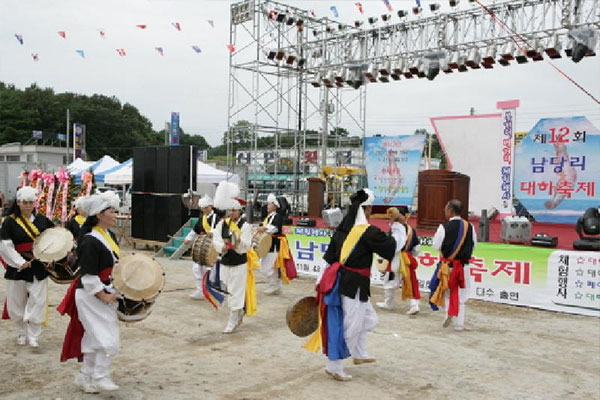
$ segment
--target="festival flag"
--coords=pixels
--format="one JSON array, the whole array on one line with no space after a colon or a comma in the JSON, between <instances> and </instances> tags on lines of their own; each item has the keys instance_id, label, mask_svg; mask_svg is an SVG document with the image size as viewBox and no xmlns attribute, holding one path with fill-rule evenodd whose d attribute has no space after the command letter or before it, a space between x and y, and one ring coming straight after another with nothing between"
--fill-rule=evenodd
<instances>
[{"instance_id":1,"label":"festival flag","mask_svg":"<svg viewBox=\"0 0 600 400\"><path fill-rule=\"evenodd\" d=\"M392 6L390 2L390 0L383 0L384 3L389 12L392 12L393 10Z\"/></svg>"},{"instance_id":2,"label":"festival flag","mask_svg":"<svg viewBox=\"0 0 600 400\"><path fill-rule=\"evenodd\" d=\"M102 29L99 30L99 35L103 38L105 38L105 31Z\"/></svg>"},{"instance_id":3,"label":"festival flag","mask_svg":"<svg viewBox=\"0 0 600 400\"><path fill-rule=\"evenodd\" d=\"M82 58L85 58L84 51L85 50L75 50L77 54L78 53Z\"/></svg>"},{"instance_id":4,"label":"festival flag","mask_svg":"<svg viewBox=\"0 0 600 400\"><path fill-rule=\"evenodd\" d=\"M274 20L276 19L277 13L276 11L272 10L270 10L269 13L269 19Z\"/></svg>"},{"instance_id":5,"label":"festival flag","mask_svg":"<svg viewBox=\"0 0 600 400\"><path fill-rule=\"evenodd\" d=\"M121 49L116 49L117 53L118 51L119 56L123 57L126 56L126 52L125 49L119 48Z\"/></svg>"},{"instance_id":6,"label":"festival flag","mask_svg":"<svg viewBox=\"0 0 600 400\"><path fill-rule=\"evenodd\" d=\"M232 44L228 44L227 47L230 52L231 53L235 52L235 46Z\"/></svg>"},{"instance_id":7,"label":"festival flag","mask_svg":"<svg viewBox=\"0 0 600 400\"><path fill-rule=\"evenodd\" d=\"M164 56L164 52L162 47L155 47L155 48L160 55L163 56Z\"/></svg>"},{"instance_id":8,"label":"festival flag","mask_svg":"<svg viewBox=\"0 0 600 400\"><path fill-rule=\"evenodd\" d=\"M201 53L201 49L200 47L196 45L193 45L191 46L193 50L197 53Z\"/></svg>"},{"instance_id":9,"label":"festival flag","mask_svg":"<svg viewBox=\"0 0 600 400\"><path fill-rule=\"evenodd\" d=\"M421 3L420 0L416 0L417 7L421 7Z\"/></svg>"},{"instance_id":10,"label":"festival flag","mask_svg":"<svg viewBox=\"0 0 600 400\"><path fill-rule=\"evenodd\" d=\"M210 27L214 28L214 21L212 20L207 20L207 22L212 26Z\"/></svg>"},{"instance_id":11,"label":"festival flag","mask_svg":"<svg viewBox=\"0 0 600 400\"><path fill-rule=\"evenodd\" d=\"M331 6L330 9L332 12L335 18L338 18L339 17L339 13L338 12L336 6Z\"/></svg>"},{"instance_id":12,"label":"festival flag","mask_svg":"<svg viewBox=\"0 0 600 400\"><path fill-rule=\"evenodd\" d=\"M181 31L181 24L178 22L174 22L172 23L173 27L179 31Z\"/></svg>"},{"instance_id":13,"label":"festival flag","mask_svg":"<svg viewBox=\"0 0 600 400\"><path fill-rule=\"evenodd\" d=\"M18 40L21 45L23 45L24 44L23 35L17 34L15 34L16 39Z\"/></svg>"},{"instance_id":14,"label":"festival flag","mask_svg":"<svg viewBox=\"0 0 600 400\"><path fill-rule=\"evenodd\" d=\"M220 282L219 271L220 266L218 264L213 267L216 271L212 273L216 275L216 282L211 282L210 277L212 271L210 270L206 271L203 276L202 281L202 287L203 295L216 310L218 309L225 299L226 292L222 290L220 286Z\"/></svg>"},{"instance_id":15,"label":"festival flag","mask_svg":"<svg viewBox=\"0 0 600 400\"><path fill-rule=\"evenodd\" d=\"M58 31L57 33L64 39L66 39L66 32L64 31Z\"/></svg>"},{"instance_id":16,"label":"festival flag","mask_svg":"<svg viewBox=\"0 0 600 400\"><path fill-rule=\"evenodd\" d=\"M33 62L34 61L39 61L39 57L38 53L32 53Z\"/></svg>"},{"instance_id":17,"label":"festival flag","mask_svg":"<svg viewBox=\"0 0 600 400\"><path fill-rule=\"evenodd\" d=\"M139 24L135 26L138 28L143 29L143 30L147 28L147 25L145 24Z\"/></svg>"},{"instance_id":18,"label":"festival flag","mask_svg":"<svg viewBox=\"0 0 600 400\"><path fill-rule=\"evenodd\" d=\"M360 13L363 14L364 12L364 11L362 3L358 2L354 4L357 6L357 7Z\"/></svg>"}]
</instances>

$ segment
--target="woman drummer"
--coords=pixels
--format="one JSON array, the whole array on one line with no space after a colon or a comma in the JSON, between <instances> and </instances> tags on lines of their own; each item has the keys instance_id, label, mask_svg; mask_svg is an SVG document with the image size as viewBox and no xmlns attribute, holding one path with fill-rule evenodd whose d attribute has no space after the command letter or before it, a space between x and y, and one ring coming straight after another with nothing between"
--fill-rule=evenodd
<instances>
[{"instance_id":1,"label":"woman drummer","mask_svg":"<svg viewBox=\"0 0 600 400\"><path fill-rule=\"evenodd\" d=\"M76 240L78 239L79 232L86 219L87 215L86 211L81 207L81 203L85 197L80 197L74 201L74 207L75 215L65 224L65 228L71 232Z\"/></svg>"},{"instance_id":2,"label":"woman drummer","mask_svg":"<svg viewBox=\"0 0 600 400\"><path fill-rule=\"evenodd\" d=\"M61 361L83 355L83 366L75 380L75 384L87 393L96 393L101 390L110 391L120 389L110 378L109 370L112 359L117 353L120 347L119 329L117 317L117 294L111 284L111 271L119 257L120 251L113 233L107 229L116 226L116 209L119 204L118 196L111 191L86 197L80 205L89 215L81 228L77 249L78 262L81 268L81 276L70 289L59 307L59 312L71 314L71 321L66 333ZM73 309L73 297L76 308L76 314ZM83 327L83 333L79 327Z\"/></svg>"},{"instance_id":3,"label":"woman drummer","mask_svg":"<svg viewBox=\"0 0 600 400\"><path fill-rule=\"evenodd\" d=\"M8 213L9 217L4 220L1 230L0 255L6 265L7 295L6 309L8 316L17 324L17 343L24 346L27 342L33 348L39 347L38 338L41 332L41 324L45 319L47 304L47 279L48 273L41 262L33 259L32 249L35 238L47 229L53 227L53 223L43 215L34 212L34 203L37 198L37 190L29 186L21 188L17 192L16 199Z\"/></svg>"}]
</instances>

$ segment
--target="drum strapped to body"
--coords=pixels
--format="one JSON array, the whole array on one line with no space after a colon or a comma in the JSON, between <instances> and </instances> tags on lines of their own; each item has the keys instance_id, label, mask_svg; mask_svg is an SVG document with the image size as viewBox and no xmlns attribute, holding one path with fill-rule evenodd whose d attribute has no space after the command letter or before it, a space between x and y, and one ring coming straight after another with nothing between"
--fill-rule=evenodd
<instances>
[{"instance_id":1,"label":"drum strapped to body","mask_svg":"<svg viewBox=\"0 0 600 400\"><path fill-rule=\"evenodd\" d=\"M117 313L120 320L126 322L135 322L145 319L151 312L157 297L161 292L165 283L165 274L161 265L152 258L142 254L137 254L133 253L120 259L118 263L114 266L112 273L112 279L113 285L121 295L123 297L118 299L118 308Z\"/></svg>"},{"instance_id":2,"label":"drum strapped to body","mask_svg":"<svg viewBox=\"0 0 600 400\"><path fill-rule=\"evenodd\" d=\"M196 238L193 244L192 249L192 257L193 261L203 266L207 266L211 267L215 264L218 258L218 253L214 247L211 234L206 234L208 235L203 235Z\"/></svg>"},{"instance_id":3,"label":"drum strapped to body","mask_svg":"<svg viewBox=\"0 0 600 400\"><path fill-rule=\"evenodd\" d=\"M269 253L272 243L272 235L266 232L261 232L257 230L254 230L252 238L252 246L256 252L259 258L263 258Z\"/></svg>"},{"instance_id":4,"label":"drum strapped to body","mask_svg":"<svg viewBox=\"0 0 600 400\"><path fill-rule=\"evenodd\" d=\"M74 250L73 235L67 229L60 227L55 227L44 230L35 240L33 246L33 254L34 258L42 262L49 274L50 279L59 284L69 284L79 275L80 269L77 263L77 257Z\"/></svg>"},{"instance_id":5,"label":"drum strapped to body","mask_svg":"<svg viewBox=\"0 0 600 400\"><path fill-rule=\"evenodd\" d=\"M317 300L314 296L308 296L295 300L288 308L286 314L286 322L291 332L300 337L304 337L308 336L317 330L318 326L318 316L319 312Z\"/></svg>"}]
</instances>

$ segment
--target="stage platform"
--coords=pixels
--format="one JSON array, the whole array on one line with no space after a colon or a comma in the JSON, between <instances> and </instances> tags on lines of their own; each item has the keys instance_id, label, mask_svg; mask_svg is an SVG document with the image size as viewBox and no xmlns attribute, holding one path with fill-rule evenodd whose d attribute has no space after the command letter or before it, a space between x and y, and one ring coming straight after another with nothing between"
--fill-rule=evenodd
<instances>
[{"instance_id":1,"label":"stage platform","mask_svg":"<svg viewBox=\"0 0 600 400\"><path fill-rule=\"evenodd\" d=\"M557 249L573 250L572 243L579 238L575 230L575 225L532 222L532 235L545 233L550 236L554 236L558 237L558 242ZM500 238L501 228L501 220L490 220L489 238L489 242L496 243L504 243ZM387 219L371 218L370 223L378 227L386 232L389 230ZM419 236L428 237L433 237L436 231L424 230L418 230ZM471 218L470 221L478 233L479 229L479 218ZM327 228L322 219L316 219L316 228ZM417 223L416 215L410 218L409 223L411 226L416 227ZM298 217L292 217L295 226Z\"/></svg>"}]
</instances>

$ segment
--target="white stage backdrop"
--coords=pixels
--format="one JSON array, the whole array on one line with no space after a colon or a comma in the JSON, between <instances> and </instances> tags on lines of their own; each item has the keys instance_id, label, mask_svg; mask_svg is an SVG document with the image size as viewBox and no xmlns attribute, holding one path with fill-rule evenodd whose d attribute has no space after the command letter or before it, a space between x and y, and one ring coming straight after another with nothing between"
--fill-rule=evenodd
<instances>
[{"instance_id":1,"label":"white stage backdrop","mask_svg":"<svg viewBox=\"0 0 600 400\"><path fill-rule=\"evenodd\" d=\"M442 117L431 118L431 122L440 143L447 156L448 169L468 175L470 179L469 211L473 211L477 215L481 215L481 210L493 207L502 212L509 212L512 206L511 201L512 179L513 137L509 138L505 131L503 115L499 113L494 114ZM510 145L506 143L510 138Z\"/></svg>"}]
</instances>

